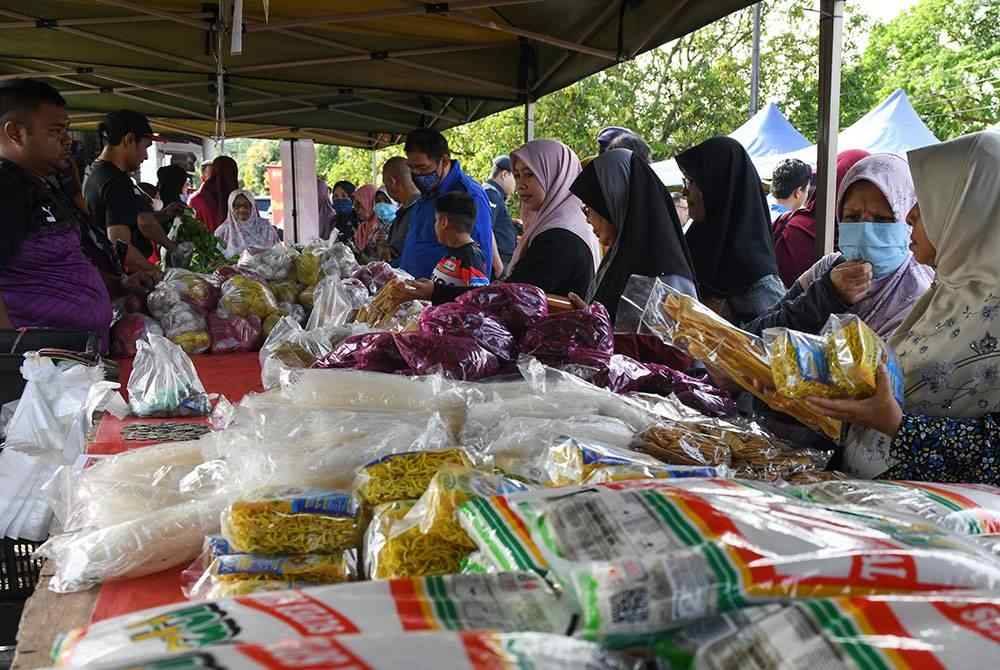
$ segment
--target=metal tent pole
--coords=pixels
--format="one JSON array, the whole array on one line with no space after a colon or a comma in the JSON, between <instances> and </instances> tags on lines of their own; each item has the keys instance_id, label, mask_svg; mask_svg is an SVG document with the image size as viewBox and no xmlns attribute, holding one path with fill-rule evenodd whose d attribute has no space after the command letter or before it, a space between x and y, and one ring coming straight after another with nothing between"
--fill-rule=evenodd
<instances>
[{"instance_id":1,"label":"metal tent pole","mask_svg":"<svg viewBox=\"0 0 1000 670\"><path fill-rule=\"evenodd\" d=\"M750 102L749 117L753 117L759 109L760 65L761 16L761 3L757 2L753 8L752 61L750 91Z\"/></svg>"},{"instance_id":2,"label":"metal tent pole","mask_svg":"<svg viewBox=\"0 0 1000 670\"><path fill-rule=\"evenodd\" d=\"M841 55L844 0L821 0L820 33L819 112L817 146L817 197L816 217L817 221L816 250L820 257L834 250L837 137L839 132L840 100Z\"/></svg>"},{"instance_id":3,"label":"metal tent pole","mask_svg":"<svg viewBox=\"0 0 1000 670\"><path fill-rule=\"evenodd\" d=\"M535 103L529 99L524 106L524 142L526 143L534 140L535 134Z\"/></svg>"}]
</instances>

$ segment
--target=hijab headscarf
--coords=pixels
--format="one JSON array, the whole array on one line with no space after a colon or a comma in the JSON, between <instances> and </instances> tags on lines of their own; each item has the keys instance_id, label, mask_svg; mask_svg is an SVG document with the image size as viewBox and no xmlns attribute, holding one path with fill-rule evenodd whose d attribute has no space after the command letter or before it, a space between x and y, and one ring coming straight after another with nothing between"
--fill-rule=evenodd
<instances>
[{"instance_id":1,"label":"hijab headscarf","mask_svg":"<svg viewBox=\"0 0 1000 670\"><path fill-rule=\"evenodd\" d=\"M676 162L686 176L696 184L702 193L706 214L705 220L692 225L687 234L687 241L695 266L698 283L711 297L729 297L740 294L766 275L778 275L772 237L769 209L759 176L745 149L737 141L727 137L714 137L676 156Z\"/></svg>"},{"instance_id":2,"label":"hijab headscarf","mask_svg":"<svg viewBox=\"0 0 1000 670\"><path fill-rule=\"evenodd\" d=\"M600 264L600 245L583 213L581 201L570 192L570 187L581 171L579 159L569 147L555 140L542 139L529 142L510 154L512 160L517 159L526 164L538 180L545 192L544 202L538 210L525 209L522 213L524 232L516 247L505 276L510 276L522 256L536 237L549 230L563 229L575 234L586 243L591 252L595 270Z\"/></svg>"},{"instance_id":3,"label":"hijab headscarf","mask_svg":"<svg viewBox=\"0 0 1000 670\"><path fill-rule=\"evenodd\" d=\"M874 330L883 337L891 335L904 319L913 305L929 288L934 276L933 271L917 262L910 253L908 257L891 275L873 280L868 296L851 307L850 311L859 316ZM905 225L907 216L917 200L908 164L902 157L893 154L882 153L871 155L859 161L847 171L839 186L836 212L839 221L847 191L855 184L861 181L871 182L882 193L891 208L896 222Z\"/></svg>"},{"instance_id":4,"label":"hijab headscarf","mask_svg":"<svg viewBox=\"0 0 1000 670\"><path fill-rule=\"evenodd\" d=\"M354 235L355 247L360 251L365 250L378 229L379 223L374 211L374 202L377 191L374 185L366 184L354 191L353 200L363 205L368 214L368 218L362 218L356 208L357 224Z\"/></svg>"},{"instance_id":5,"label":"hijab headscarf","mask_svg":"<svg viewBox=\"0 0 1000 670\"><path fill-rule=\"evenodd\" d=\"M224 253L227 257L238 256L245 250L262 250L269 249L280 241L276 230L267 220L260 216L253 195L247 190L234 190L228 197L228 214L224 222L215 232L215 236L222 241L226 248ZM251 216L246 222L238 222L233 213L233 204L240 195L247 199L251 207Z\"/></svg>"},{"instance_id":6,"label":"hijab headscarf","mask_svg":"<svg viewBox=\"0 0 1000 670\"><path fill-rule=\"evenodd\" d=\"M200 218L211 231L215 231L227 217L228 213L227 205L232 192L238 189L238 167L234 159L227 156L220 156L212 161L212 174L193 198L191 204Z\"/></svg>"},{"instance_id":7,"label":"hijab headscarf","mask_svg":"<svg viewBox=\"0 0 1000 670\"><path fill-rule=\"evenodd\" d=\"M632 152L624 149L612 149L599 156L586 167L571 187L571 192L615 226L617 234L614 244L604 257L586 295L586 301L596 300L606 306L613 319L626 284L633 274L645 276L678 275L694 280L693 266L676 211L665 187L649 166Z\"/></svg>"},{"instance_id":8,"label":"hijab headscarf","mask_svg":"<svg viewBox=\"0 0 1000 670\"><path fill-rule=\"evenodd\" d=\"M926 234L936 249L936 281L912 309L889 342L899 357L905 374L903 410L907 413L958 418L977 418L1000 411L1000 292L997 280L997 262L1000 252L1000 133L985 131L907 153ZM850 437L845 454L848 468L863 476L877 476L896 463L889 455L890 439L872 430L854 430Z\"/></svg>"}]
</instances>

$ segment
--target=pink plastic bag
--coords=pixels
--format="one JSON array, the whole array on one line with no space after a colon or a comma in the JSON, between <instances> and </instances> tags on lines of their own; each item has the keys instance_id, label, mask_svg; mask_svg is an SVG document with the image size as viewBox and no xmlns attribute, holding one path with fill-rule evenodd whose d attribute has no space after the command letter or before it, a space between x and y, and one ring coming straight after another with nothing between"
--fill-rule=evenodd
<instances>
[{"instance_id":1,"label":"pink plastic bag","mask_svg":"<svg viewBox=\"0 0 1000 670\"><path fill-rule=\"evenodd\" d=\"M544 291L534 285L511 283L499 283L471 290L457 297L458 303L476 308L496 319L508 329L516 338L520 338L532 324L548 315L548 303Z\"/></svg>"},{"instance_id":2,"label":"pink plastic bag","mask_svg":"<svg viewBox=\"0 0 1000 670\"><path fill-rule=\"evenodd\" d=\"M217 311L207 316L208 327L212 342L211 351L216 354L258 351L261 345L262 329L262 323L259 317L252 315L246 317L234 316L224 316Z\"/></svg>"},{"instance_id":3,"label":"pink plastic bag","mask_svg":"<svg viewBox=\"0 0 1000 670\"><path fill-rule=\"evenodd\" d=\"M151 317L137 313L132 313L125 316L113 325L111 331L111 355L117 358L133 358L136 354L137 342L146 338L147 333L152 333L163 336L163 330L157 321Z\"/></svg>"},{"instance_id":4,"label":"pink plastic bag","mask_svg":"<svg viewBox=\"0 0 1000 670\"><path fill-rule=\"evenodd\" d=\"M482 347L496 356L502 361L512 361L516 359L517 349L515 340L511 332L495 319L485 314L477 308L458 303L449 303L427 308L421 313L419 328L422 333L439 336L449 335L471 337Z\"/></svg>"}]
</instances>

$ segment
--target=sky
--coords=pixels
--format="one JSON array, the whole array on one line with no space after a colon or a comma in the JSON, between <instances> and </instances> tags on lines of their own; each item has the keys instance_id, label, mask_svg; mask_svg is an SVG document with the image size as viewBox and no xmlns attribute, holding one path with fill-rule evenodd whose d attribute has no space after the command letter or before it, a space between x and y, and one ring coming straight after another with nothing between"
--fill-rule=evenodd
<instances>
[{"instance_id":1,"label":"sky","mask_svg":"<svg viewBox=\"0 0 1000 670\"><path fill-rule=\"evenodd\" d=\"M854 11L861 11L874 18L884 21L892 19L903 10L915 4L916 0L847 0L848 4L854 8Z\"/></svg>"}]
</instances>

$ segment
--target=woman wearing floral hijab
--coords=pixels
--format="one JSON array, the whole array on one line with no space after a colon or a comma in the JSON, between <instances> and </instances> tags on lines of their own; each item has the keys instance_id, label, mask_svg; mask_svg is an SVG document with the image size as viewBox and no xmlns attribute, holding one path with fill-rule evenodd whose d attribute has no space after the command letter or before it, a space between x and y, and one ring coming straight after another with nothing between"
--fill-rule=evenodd
<instances>
[{"instance_id":1,"label":"woman wearing floral hijab","mask_svg":"<svg viewBox=\"0 0 1000 670\"><path fill-rule=\"evenodd\" d=\"M919 204L908 219L913 224L912 249L917 260L938 270L934 284L918 302L890 341L905 370L905 405L901 409L893 397L886 371L881 370L878 391L872 399L857 401L811 400L829 415L853 424L844 455L848 471L860 476L937 481L1000 484L1000 289L997 272L1000 242L1000 133L985 131L908 153Z\"/></svg>"},{"instance_id":2,"label":"woman wearing floral hijab","mask_svg":"<svg viewBox=\"0 0 1000 670\"><path fill-rule=\"evenodd\" d=\"M224 254L228 257L238 256L246 249L253 251L270 249L280 241L277 232L269 222L260 216L252 194L245 190L235 190L230 195L228 201L228 215L222 225L215 231L215 235L225 246Z\"/></svg>"}]
</instances>

